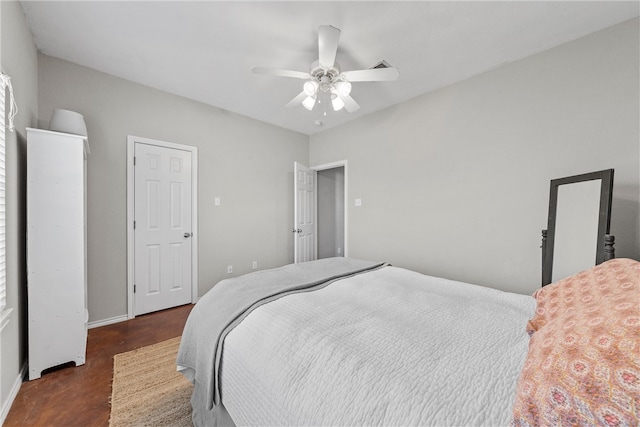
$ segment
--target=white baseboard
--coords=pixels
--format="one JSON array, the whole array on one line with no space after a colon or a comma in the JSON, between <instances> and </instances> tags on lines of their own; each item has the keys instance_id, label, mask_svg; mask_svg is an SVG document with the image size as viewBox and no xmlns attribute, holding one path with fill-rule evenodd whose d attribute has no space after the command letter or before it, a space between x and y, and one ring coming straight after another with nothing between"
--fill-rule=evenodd
<instances>
[{"instance_id":1,"label":"white baseboard","mask_svg":"<svg viewBox=\"0 0 640 427\"><path fill-rule=\"evenodd\" d=\"M122 316L118 316L110 318L92 322L89 322L87 326L89 330L90 329L108 325L117 323L129 320L127 315L120 315Z\"/></svg>"},{"instance_id":2,"label":"white baseboard","mask_svg":"<svg viewBox=\"0 0 640 427\"><path fill-rule=\"evenodd\" d=\"M20 389L27 372L27 367L26 362L21 369L10 390L6 400L2 404L2 410L0 413L0 426L3 425L8 415L10 409Z\"/></svg>"}]
</instances>

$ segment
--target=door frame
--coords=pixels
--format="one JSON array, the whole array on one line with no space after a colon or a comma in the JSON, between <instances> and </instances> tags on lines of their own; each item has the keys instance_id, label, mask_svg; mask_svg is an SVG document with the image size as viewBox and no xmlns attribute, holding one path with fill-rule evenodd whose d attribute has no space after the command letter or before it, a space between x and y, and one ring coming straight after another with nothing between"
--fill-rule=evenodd
<instances>
[{"instance_id":1,"label":"door frame","mask_svg":"<svg viewBox=\"0 0 640 427\"><path fill-rule=\"evenodd\" d=\"M192 204L191 208L192 236L192 259L191 304L196 303L198 298L198 203L198 185L197 181L198 173L198 151L197 147L128 135L127 140L127 260L127 319L134 319L134 268L135 264L134 253L135 238L134 234L135 202L135 171L134 166L135 144L140 143L191 152L192 156Z\"/></svg>"},{"instance_id":2,"label":"door frame","mask_svg":"<svg viewBox=\"0 0 640 427\"><path fill-rule=\"evenodd\" d=\"M311 170L319 171L338 168L343 166L344 170L344 234L343 257L348 257L348 242L349 238L348 227L348 205L349 207L348 198L348 162L349 161L345 160L338 161L329 163L316 166L310 166ZM317 200L315 208L317 212ZM317 237L316 239L316 246L317 244ZM317 190L316 193L317 196Z\"/></svg>"}]
</instances>

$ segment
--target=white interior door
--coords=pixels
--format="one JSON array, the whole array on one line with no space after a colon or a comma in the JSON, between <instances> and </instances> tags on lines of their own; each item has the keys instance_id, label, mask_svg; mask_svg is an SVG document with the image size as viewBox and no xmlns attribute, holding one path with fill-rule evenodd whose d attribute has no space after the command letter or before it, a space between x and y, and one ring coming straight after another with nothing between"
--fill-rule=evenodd
<instances>
[{"instance_id":1,"label":"white interior door","mask_svg":"<svg viewBox=\"0 0 640 427\"><path fill-rule=\"evenodd\" d=\"M316 172L308 167L295 161L294 166L294 227L293 231L294 237L294 263L315 260L317 256L316 249Z\"/></svg>"},{"instance_id":2,"label":"white interior door","mask_svg":"<svg viewBox=\"0 0 640 427\"><path fill-rule=\"evenodd\" d=\"M135 182L134 277L134 314L138 315L190 303L192 286L192 170L192 152L142 143L135 143L135 167L134 178Z\"/></svg>"}]
</instances>

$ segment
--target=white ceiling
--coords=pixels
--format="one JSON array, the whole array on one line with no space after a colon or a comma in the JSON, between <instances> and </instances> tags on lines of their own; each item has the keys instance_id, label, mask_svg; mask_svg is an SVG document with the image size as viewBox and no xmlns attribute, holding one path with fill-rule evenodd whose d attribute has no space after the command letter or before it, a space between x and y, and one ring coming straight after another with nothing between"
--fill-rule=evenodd
<instances>
[{"instance_id":1,"label":"white ceiling","mask_svg":"<svg viewBox=\"0 0 640 427\"><path fill-rule=\"evenodd\" d=\"M46 54L305 134L313 134L497 67L583 36L639 15L639 2L586 1L546 2L512 1L497 2L417 1L294 2L168 1L70 1L22 1L23 7L38 49ZM318 107L311 113L301 106L285 109L284 105L301 91L303 80L252 74L251 67L260 66L306 71L317 57L317 27L327 24L340 28L342 32L336 59L343 70L369 68L383 59L400 70L400 77L396 82L353 83L352 97L363 107L356 113L328 111L326 117ZM316 119L324 122L320 128L313 125Z\"/></svg>"}]
</instances>

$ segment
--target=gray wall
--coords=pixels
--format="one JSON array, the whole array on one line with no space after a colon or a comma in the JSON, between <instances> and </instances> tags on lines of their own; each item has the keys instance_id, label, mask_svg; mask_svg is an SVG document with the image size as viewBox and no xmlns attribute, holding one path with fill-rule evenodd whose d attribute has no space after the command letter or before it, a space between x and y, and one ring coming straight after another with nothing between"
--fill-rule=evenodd
<instances>
[{"instance_id":1,"label":"gray wall","mask_svg":"<svg viewBox=\"0 0 640 427\"><path fill-rule=\"evenodd\" d=\"M349 161L349 256L360 258L382 260L422 272L522 293L531 293L539 286L541 273L540 230L546 227L550 179L609 168L616 168L611 231L616 235L618 256L640 259L639 186L639 20L635 19L610 28L368 116L334 130L325 131L310 138L310 165L317 165L345 159ZM354 207L353 199L362 198L362 207Z\"/></svg>"},{"instance_id":2,"label":"gray wall","mask_svg":"<svg viewBox=\"0 0 640 427\"><path fill-rule=\"evenodd\" d=\"M317 171L317 231L318 259L340 256L344 256L344 188L345 182L344 171L344 167L339 167Z\"/></svg>"},{"instance_id":3,"label":"gray wall","mask_svg":"<svg viewBox=\"0 0 640 427\"><path fill-rule=\"evenodd\" d=\"M16 132L6 132L6 241L7 309L12 310L8 323L1 333L0 354L0 409L6 408L8 396L20 382L20 371L26 355L26 321L26 298L25 218L26 214L26 128L37 125L38 108L37 99L38 84L37 73L37 51L19 3L14 1L0 1L1 29L1 64L3 69L12 79L14 93L19 110L15 124Z\"/></svg>"},{"instance_id":4,"label":"gray wall","mask_svg":"<svg viewBox=\"0 0 640 427\"><path fill-rule=\"evenodd\" d=\"M202 295L218 281L227 277L226 265L233 264L235 276L251 271L252 261L257 260L260 269L283 265L293 260L293 248L290 227L293 222L293 162L308 162L308 137L216 108L192 101L44 55L39 55L39 127L46 127L54 107L68 109L82 113L87 123L91 153L88 159L88 298L90 321L98 321L124 315L127 307L126 278L126 149L127 134L198 147L199 153L199 294ZM214 197L221 197L221 207L214 206Z\"/></svg>"}]
</instances>

